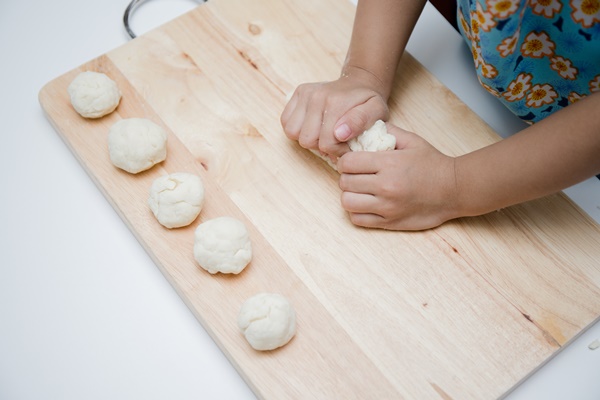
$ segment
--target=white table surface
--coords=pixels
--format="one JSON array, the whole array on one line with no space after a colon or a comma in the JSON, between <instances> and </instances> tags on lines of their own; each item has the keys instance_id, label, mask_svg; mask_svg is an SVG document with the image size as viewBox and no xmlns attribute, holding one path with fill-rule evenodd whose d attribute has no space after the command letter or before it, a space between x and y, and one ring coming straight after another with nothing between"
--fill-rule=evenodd
<instances>
[{"instance_id":1,"label":"white table surface","mask_svg":"<svg viewBox=\"0 0 600 400\"><path fill-rule=\"evenodd\" d=\"M52 79L129 41L121 22L128 0L1 0L0 5L0 106L3 143L0 147L0 310L0 399L253 399L253 393L180 299L45 118L36 98L40 88ZM521 124L478 86L462 40L433 8L428 5L409 44L409 51L504 137L520 129ZM509 399L600 399L600 350L592 351L587 346L600 335L600 323L595 324L509 395ZM196 6L193 0L155 0L139 8L133 19L133 28L140 34ZM572 198L600 222L600 181L594 178L566 191Z\"/></svg>"}]
</instances>

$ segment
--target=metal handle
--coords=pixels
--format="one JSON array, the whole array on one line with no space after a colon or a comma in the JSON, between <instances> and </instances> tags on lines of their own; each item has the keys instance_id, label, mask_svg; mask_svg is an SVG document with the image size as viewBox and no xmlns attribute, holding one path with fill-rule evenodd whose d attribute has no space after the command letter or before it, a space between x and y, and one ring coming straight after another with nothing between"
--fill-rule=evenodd
<instances>
[{"instance_id":1,"label":"metal handle","mask_svg":"<svg viewBox=\"0 0 600 400\"><path fill-rule=\"evenodd\" d=\"M144 0L132 0L127 7L124 13L123 19L123 23L126 31L130 37L132 39L136 37L136 35L132 30L129 22L132 15L135 10Z\"/></svg>"},{"instance_id":2,"label":"metal handle","mask_svg":"<svg viewBox=\"0 0 600 400\"><path fill-rule=\"evenodd\" d=\"M131 0L124 13L123 18L123 22L125 29L127 33L130 37L132 39L136 38L136 34L133 31L130 26L130 20L134 12L140 5L147 0ZM193 0L199 3L203 3L207 0Z\"/></svg>"}]
</instances>

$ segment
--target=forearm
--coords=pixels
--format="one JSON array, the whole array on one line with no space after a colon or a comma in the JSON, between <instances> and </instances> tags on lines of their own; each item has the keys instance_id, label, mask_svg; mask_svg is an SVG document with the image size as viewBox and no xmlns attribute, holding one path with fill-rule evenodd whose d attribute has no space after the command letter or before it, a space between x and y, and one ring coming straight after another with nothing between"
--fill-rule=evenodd
<instances>
[{"instance_id":1,"label":"forearm","mask_svg":"<svg viewBox=\"0 0 600 400\"><path fill-rule=\"evenodd\" d=\"M402 54L414 27L426 2L425 0L358 0L351 41L342 72L342 76L346 76L363 71L372 75L374 88L384 99L388 98L390 93L397 67Z\"/></svg>"},{"instance_id":2,"label":"forearm","mask_svg":"<svg viewBox=\"0 0 600 400\"><path fill-rule=\"evenodd\" d=\"M548 117L542 121L514 135L495 144L457 158L455 162L456 185L458 196L457 206L459 215L478 215L557 192L594 175L600 173L600 93L596 93Z\"/></svg>"}]
</instances>

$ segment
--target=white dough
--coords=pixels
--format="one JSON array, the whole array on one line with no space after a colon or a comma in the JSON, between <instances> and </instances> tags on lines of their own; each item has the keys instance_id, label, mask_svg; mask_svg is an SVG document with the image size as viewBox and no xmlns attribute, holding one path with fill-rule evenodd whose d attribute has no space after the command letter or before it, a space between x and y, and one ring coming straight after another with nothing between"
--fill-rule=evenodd
<instances>
[{"instance_id":1,"label":"white dough","mask_svg":"<svg viewBox=\"0 0 600 400\"><path fill-rule=\"evenodd\" d=\"M108 139L109 154L111 161L115 166L133 174L135 174L148 169L166 158L167 149L166 145L167 139L167 133L159 126L148 119L140 118L122 119L110 128Z\"/></svg>"},{"instance_id":2,"label":"white dough","mask_svg":"<svg viewBox=\"0 0 600 400\"><path fill-rule=\"evenodd\" d=\"M121 94L115 82L105 74L91 71L87 71L79 74L70 84L67 89L74 109L82 116L88 118L99 118L114 111L120 102Z\"/></svg>"},{"instance_id":3,"label":"white dough","mask_svg":"<svg viewBox=\"0 0 600 400\"><path fill-rule=\"evenodd\" d=\"M393 150L396 145L396 138L387 132L385 122L379 120L374 123L374 125L357 137L350 140L348 143L352 151L380 151Z\"/></svg>"},{"instance_id":4,"label":"white dough","mask_svg":"<svg viewBox=\"0 0 600 400\"><path fill-rule=\"evenodd\" d=\"M373 126L358 136L348 141L349 146L351 151L372 151L370 152L391 150L395 149L396 143L396 138L387 132L387 129L384 121L378 119ZM312 152L328 163L330 167L337 171L337 166L329 157L317 151L311 149Z\"/></svg>"},{"instance_id":5,"label":"white dough","mask_svg":"<svg viewBox=\"0 0 600 400\"><path fill-rule=\"evenodd\" d=\"M294 309L288 300L283 295L268 293L260 293L244 301L242 306L238 315L238 326L251 346L257 350L272 350L287 344L295 334L296 330L296 317Z\"/></svg>"},{"instance_id":6,"label":"white dough","mask_svg":"<svg viewBox=\"0 0 600 400\"><path fill-rule=\"evenodd\" d=\"M252 248L249 234L243 222L233 217L224 216L205 221L198 226L195 231L194 256L199 265L213 275L218 272L238 274L247 266L252 257Z\"/></svg>"},{"instance_id":7,"label":"white dough","mask_svg":"<svg viewBox=\"0 0 600 400\"><path fill-rule=\"evenodd\" d=\"M163 176L156 179L151 186L148 201L148 205L159 222L164 226L168 228L176 228L186 226L192 223L198 216L203 206L205 193L203 183L200 177L191 173L179 172Z\"/></svg>"}]
</instances>

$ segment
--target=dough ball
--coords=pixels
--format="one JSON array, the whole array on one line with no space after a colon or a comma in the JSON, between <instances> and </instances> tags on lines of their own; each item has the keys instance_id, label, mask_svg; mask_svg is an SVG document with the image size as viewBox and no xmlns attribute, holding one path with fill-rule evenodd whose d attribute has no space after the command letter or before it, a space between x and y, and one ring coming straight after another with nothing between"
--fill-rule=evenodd
<instances>
[{"instance_id":1,"label":"dough ball","mask_svg":"<svg viewBox=\"0 0 600 400\"><path fill-rule=\"evenodd\" d=\"M212 219L202 223L196 229L195 233L194 252L194 256L199 265L213 275L218 272L238 274L247 266L252 257L252 249L248 231L245 226L240 220L230 217L225 216Z\"/></svg>"},{"instance_id":2,"label":"dough ball","mask_svg":"<svg viewBox=\"0 0 600 400\"><path fill-rule=\"evenodd\" d=\"M192 223L197 217L202 209L205 193L203 183L200 177L189 173L179 172L157 178L151 186L148 204L159 223L168 228L176 228L186 226Z\"/></svg>"},{"instance_id":3,"label":"dough ball","mask_svg":"<svg viewBox=\"0 0 600 400\"><path fill-rule=\"evenodd\" d=\"M238 326L251 346L257 350L272 350L287 344L295 334L296 330L296 317L294 309L288 300L283 295L268 293L260 293L244 301L238 316Z\"/></svg>"},{"instance_id":4,"label":"dough ball","mask_svg":"<svg viewBox=\"0 0 600 400\"><path fill-rule=\"evenodd\" d=\"M166 146L167 138L167 133L159 126L148 119L140 118L132 118L128 119L124 119L114 124L110 129L108 137L109 154L111 161L115 166L133 174L146 170L165 159L167 150Z\"/></svg>"},{"instance_id":5,"label":"dough ball","mask_svg":"<svg viewBox=\"0 0 600 400\"><path fill-rule=\"evenodd\" d=\"M372 151L370 152L391 150L395 149L396 143L396 138L387 132L385 122L379 120L375 122L373 126L358 136L348 141L349 146L351 151ZM327 162L330 167L337 171L337 165L325 154L311 149L311 152Z\"/></svg>"},{"instance_id":6,"label":"dough ball","mask_svg":"<svg viewBox=\"0 0 600 400\"><path fill-rule=\"evenodd\" d=\"M385 122L378 120L373 126L357 137L350 140L348 143L352 151L380 151L393 150L396 145L396 138L387 132Z\"/></svg>"},{"instance_id":7,"label":"dough ball","mask_svg":"<svg viewBox=\"0 0 600 400\"><path fill-rule=\"evenodd\" d=\"M98 72L87 71L81 73L72 81L68 87L68 92L74 109L82 116L88 118L99 118L114 111L120 102L121 94L115 82L106 75Z\"/></svg>"}]
</instances>

